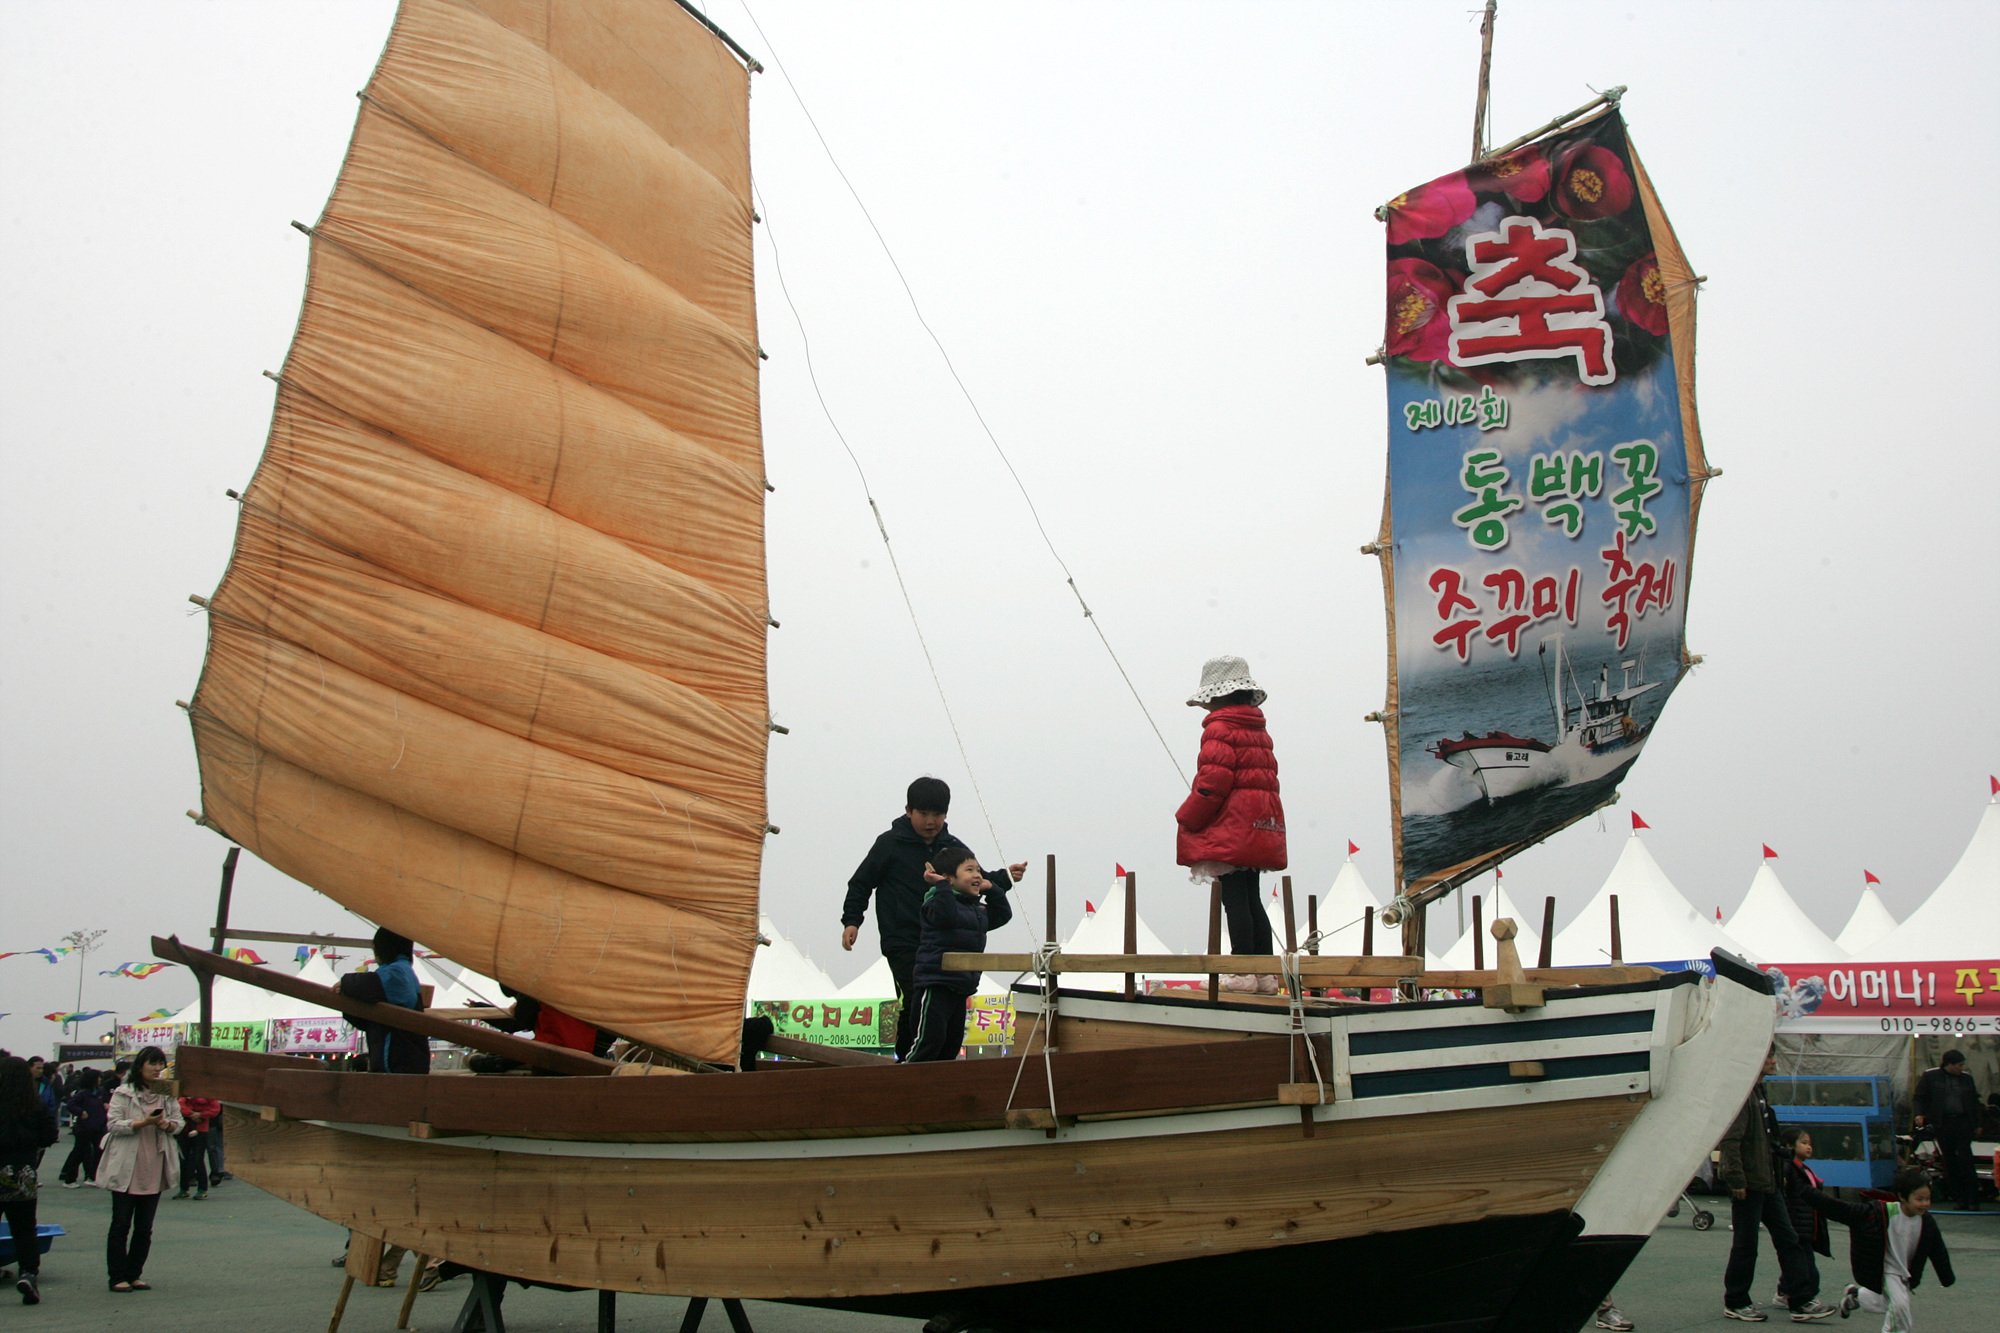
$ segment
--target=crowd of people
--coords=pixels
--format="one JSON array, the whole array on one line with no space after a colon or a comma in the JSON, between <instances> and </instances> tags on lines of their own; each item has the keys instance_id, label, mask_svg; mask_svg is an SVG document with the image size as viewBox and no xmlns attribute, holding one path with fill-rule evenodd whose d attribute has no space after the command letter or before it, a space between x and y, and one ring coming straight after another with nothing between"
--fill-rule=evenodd
<instances>
[{"instance_id":1,"label":"crowd of people","mask_svg":"<svg viewBox=\"0 0 2000 1333\"><path fill-rule=\"evenodd\" d=\"M85 1067L67 1073L38 1057L22 1058L0 1051L0 1203L14 1255L13 1282L25 1305L41 1303L38 1204L49 1149L58 1145L66 1116L72 1144L53 1181L68 1189L97 1188L111 1196L111 1218L105 1242L108 1290L124 1294L151 1289L143 1276L159 1200L173 1191L176 1199L205 1200L212 1185L227 1179L219 1103L202 1097L177 1097L163 1087L169 1061L158 1047L146 1047L108 1072Z\"/></svg>"},{"instance_id":2,"label":"crowd of people","mask_svg":"<svg viewBox=\"0 0 2000 1333\"><path fill-rule=\"evenodd\" d=\"M1918 1164L1900 1166L1888 1191L1867 1191L1857 1202L1831 1195L1810 1165L1814 1148L1809 1131L1799 1126L1780 1128L1759 1079L1719 1146L1720 1179L1732 1196L1732 1242L1724 1279L1724 1315L1733 1321L1764 1322L1770 1317L1752 1298L1760 1230L1769 1235L1781 1269L1772 1304L1796 1322L1820 1321L1837 1313L1844 1320L1857 1311L1883 1316L1883 1333L1909 1333L1916 1327L1913 1297L1928 1267L1946 1288L1956 1281L1949 1254L1933 1210L1933 1173ZM1981 1106L1960 1052L1952 1049L1919 1078L1913 1093L1913 1123L1921 1132L1928 1124L1940 1141L1948 1187L1963 1210L1978 1211L1981 1193L1972 1169L1970 1144ZM1848 1229L1851 1277L1836 1306L1817 1299L1821 1283L1815 1256L1833 1256L1829 1221L1840 1222ZM1776 1072L1776 1048L1766 1055L1763 1076Z\"/></svg>"}]
</instances>

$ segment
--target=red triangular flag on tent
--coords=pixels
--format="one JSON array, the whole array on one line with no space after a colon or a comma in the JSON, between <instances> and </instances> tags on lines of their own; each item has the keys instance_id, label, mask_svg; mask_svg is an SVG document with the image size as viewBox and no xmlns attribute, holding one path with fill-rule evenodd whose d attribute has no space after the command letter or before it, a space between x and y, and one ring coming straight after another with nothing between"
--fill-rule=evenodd
<instances>
[{"instance_id":1,"label":"red triangular flag on tent","mask_svg":"<svg viewBox=\"0 0 2000 1333\"><path fill-rule=\"evenodd\" d=\"M1989 775L1990 790L1993 795L2000 796L2000 776Z\"/></svg>"},{"instance_id":2,"label":"red triangular flag on tent","mask_svg":"<svg viewBox=\"0 0 2000 1333\"><path fill-rule=\"evenodd\" d=\"M1496 866L1495 870L1496 884L1503 876L1503 871L1501 867Z\"/></svg>"},{"instance_id":3,"label":"red triangular flag on tent","mask_svg":"<svg viewBox=\"0 0 2000 1333\"><path fill-rule=\"evenodd\" d=\"M1348 843L1348 853L1350 856L1358 853L1360 849L1351 839Z\"/></svg>"},{"instance_id":4,"label":"red triangular flag on tent","mask_svg":"<svg viewBox=\"0 0 2000 1333\"><path fill-rule=\"evenodd\" d=\"M1128 873L1125 867L1120 864L1115 863L1115 877L1122 880Z\"/></svg>"},{"instance_id":5,"label":"red triangular flag on tent","mask_svg":"<svg viewBox=\"0 0 2000 1333\"><path fill-rule=\"evenodd\" d=\"M1086 916L1093 916L1096 910L1095 905L1086 899Z\"/></svg>"},{"instance_id":6,"label":"red triangular flag on tent","mask_svg":"<svg viewBox=\"0 0 2000 1333\"><path fill-rule=\"evenodd\" d=\"M1715 910L1715 918L1718 924L1722 923L1723 915L1718 905Z\"/></svg>"},{"instance_id":7,"label":"red triangular flag on tent","mask_svg":"<svg viewBox=\"0 0 2000 1333\"><path fill-rule=\"evenodd\" d=\"M1634 831L1642 829L1649 829L1650 825L1634 810L1631 814L1631 824Z\"/></svg>"},{"instance_id":8,"label":"red triangular flag on tent","mask_svg":"<svg viewBox=\"0 0 2000 1333\"><path fill-rule=\"evenodd\" d=\"M1873 873L1864 869L1864 880L1865 884L1879 884L1882 882Z\"/></svg>"},{"instance_id":9,"label":"red triangular flag on tent","mask_svg":"<svg viewBox=\"0 0 2000 1333\"><path fill-rule=\"evenodd\" d=\"M1764 859L1777 859L1778 855L1767 843L1762 846L1762 855Z\"/></svg>"}]
</instances>

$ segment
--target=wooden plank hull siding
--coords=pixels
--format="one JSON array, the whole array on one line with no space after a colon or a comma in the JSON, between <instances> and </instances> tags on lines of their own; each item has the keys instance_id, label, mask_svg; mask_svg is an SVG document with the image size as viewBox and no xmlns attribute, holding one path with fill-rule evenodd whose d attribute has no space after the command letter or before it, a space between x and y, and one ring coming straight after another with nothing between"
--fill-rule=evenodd
<instances>
[{"instance_id":1,"label":"wooden plank hull siding","mask_svg":"<svg viewBox=\"0 0 2000 1333\"><path fill-rule=\"evenodd\" d=\"M1056 1277L947 1297L929 1293L794 1302L875 1314L923 1320L947 1305L980 1326L1086 1333L1142 1328L1151 1333L1210 1333L1247 1328L1299 1328L1325 1333L1541 1333L1582 1328L1646 1242L1646 1236L1578 1236L1574 1214L1551 1212L1178 1260L1103 1273Z\"/></svg>"},{"instance_id":2,"label":"wooden plank hull siding","mask_svg":"<svg viewBox=\"0 0 2000 1333\"><path fill-rule=\"evenodd\" d=\"M249 1182L357 1232L485 1270L543 1281L640 1292L817 1300L978 1289L1512 1216L1544 1217L1570 1209L1645 1103L1643 1094L1468 1109L1453 1113L1259 1125L1202 1132L1050 1139L1030 1133L1007 1145L931 1152L715 1157L497 1150L227 1112L232 1170ZM759 1081L769 1094L797 1091L796 1077ZM575 1080L545 1080L582 1102Z\"/></svg>"}]
</instances>

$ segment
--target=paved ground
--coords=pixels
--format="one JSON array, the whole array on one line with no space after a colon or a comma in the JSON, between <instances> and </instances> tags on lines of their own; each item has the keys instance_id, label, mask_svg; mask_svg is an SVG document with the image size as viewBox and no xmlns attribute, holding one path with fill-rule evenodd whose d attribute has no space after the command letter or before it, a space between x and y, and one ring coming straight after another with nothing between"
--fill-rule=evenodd
<instances>
[{"instance_id":1,"label":"paved ground","mask_svg":"<svg viewBox=\"0 0 2000 1333\"><path fill-rule=\"evenodd\" d=\"M109 1215L108 1196L96 1190L45 1190L41 1219L70 1229L44 1261L44 1304L33 1310L15 1308L11 1286L0 1289L0 1328L59 1333L97 1333L121 1324L160 1333L316 1333L325 1328L342 1276L328 1261L345 1243L339 1229L239 1182L227 1182L203 1202L163 1201L147 1276L155 1291L115 1296L106 1289L102 1243ZM1729 1243L1726 1217L1712 1232L1695 1233L1684 1215L1665 1223L1618 1288L1616 1300L1644 1333L1737 1328L1721 1317L1720 1276ZM1927 1280L1917 1294L1918 1327L1925 1333L1970 1333L2000 1326L2000 1212L1941 1219L1960 1281L1947 1291ZM917 1333L918 1323L749 1302L745 1308L759 1333ZM594 1329L595 1303L591 1296L513 1289L503 1307L510 1333ZM671 1333L678 1329L686 1303L677 1298L623 1296L618 1308L620 1333ZM343 1333L391 1333L401 1291L355 1289ZM412 1323L426 1333L445 1333L468 1287L462 1278L418 1299ZM1845 1281L1845 1236L1835 1227L1836 1261L1821 1260L1823 1279L1835 1294ZM1776 1262L1766 1247L1756 1291L1768 1294ZM1859 1317L1845 1324L1833 1319L1821 1327L1874 1333L1874 1322ZM703 1328L714 1333L728 1327L719 1307L711 1305Z\"/></svg>"}]
</instances>

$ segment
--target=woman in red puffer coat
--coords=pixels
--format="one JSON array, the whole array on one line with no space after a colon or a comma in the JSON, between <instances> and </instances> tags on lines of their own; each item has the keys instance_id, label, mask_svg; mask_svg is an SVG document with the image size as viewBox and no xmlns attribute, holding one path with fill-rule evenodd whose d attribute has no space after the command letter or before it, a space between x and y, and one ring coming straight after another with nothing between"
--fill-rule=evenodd
<instances>
[{"instance_id":1,"label":"woman in red puffer coat","mask_svg":"<svg viewBox=\"0 0 2000 1333\"><path fill-rule=\"evenodd\" d=\"M1195 883L1218 882L1229 931L1232 953L1272 954L1272 931L1260 897L1259 875L1262 870L1283 870L1287 864L1285 826L1274 753L1260 706L1268 695L1252 679L1245 659L1227 656L1211 659L1204 665L1201 686L1187 704L1207 708L1197 772L1190 793L1178 811L1177 862L1190 868ZM1259 988L1276 993L1275 976ZM1251 989L1234 978L1234 989Z\"/></svg>"}]
</instances>

